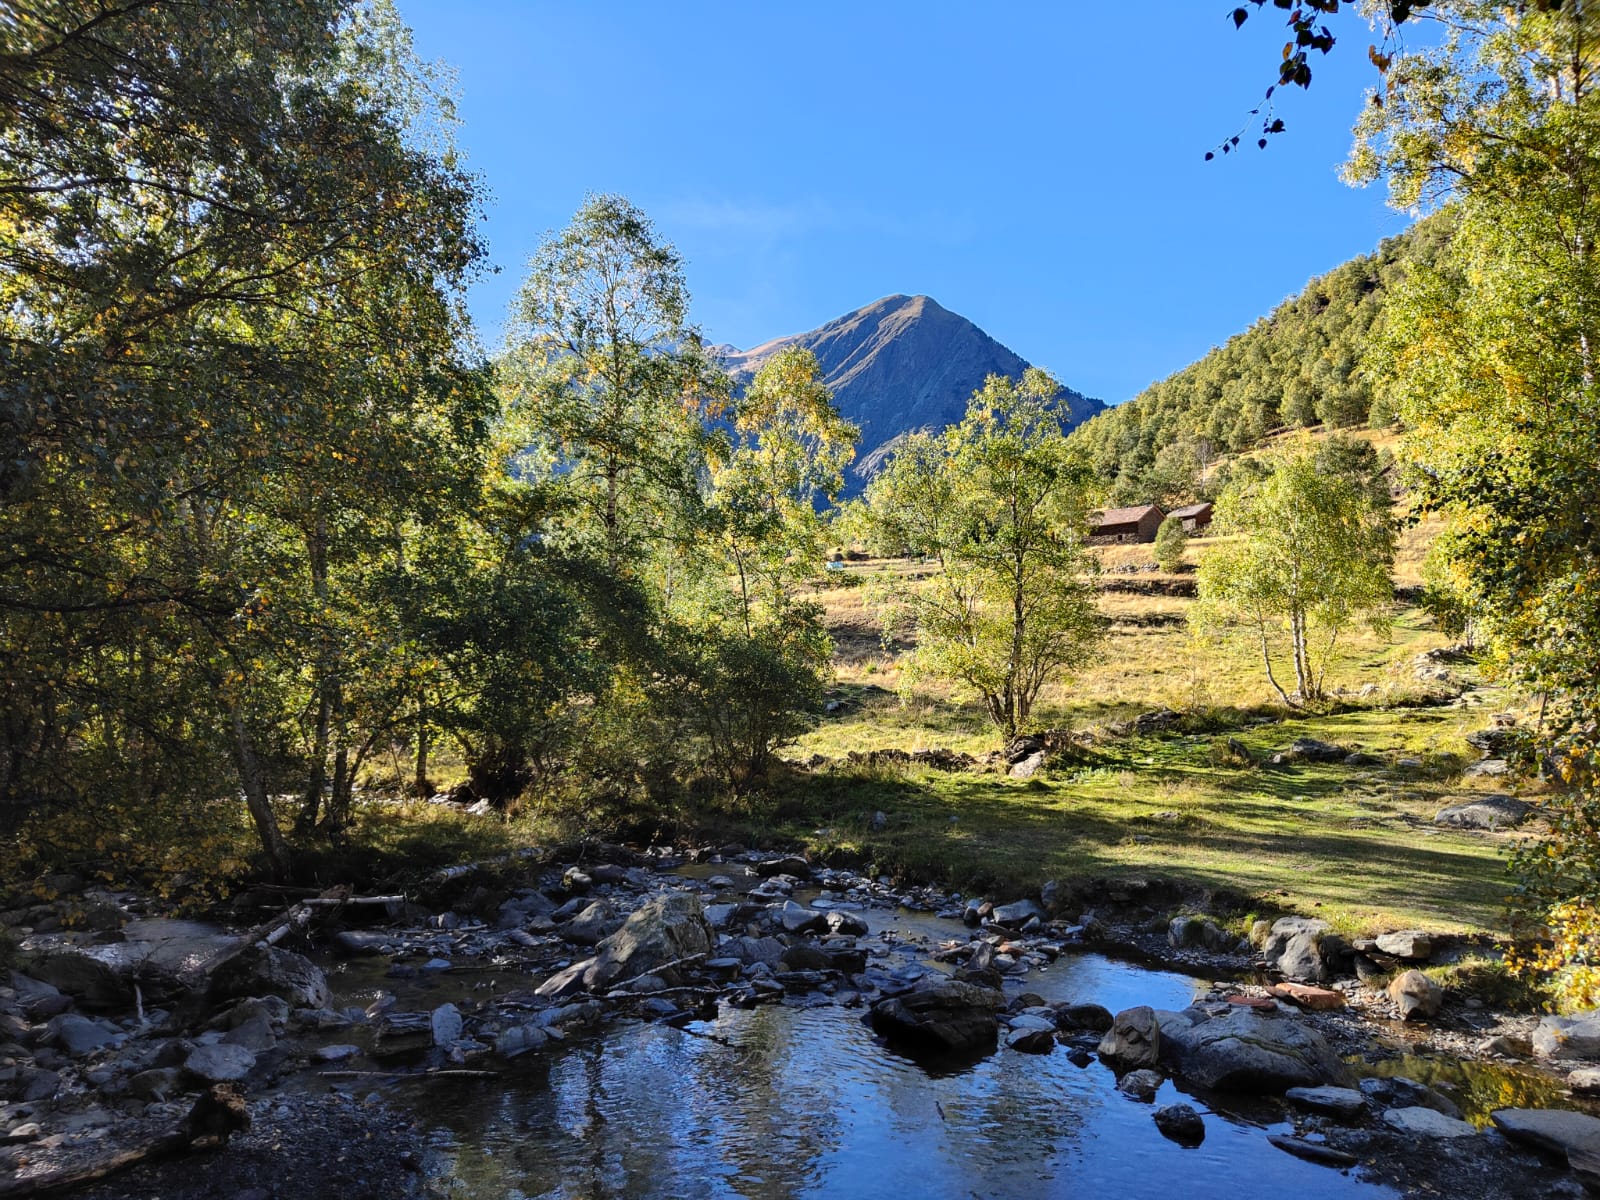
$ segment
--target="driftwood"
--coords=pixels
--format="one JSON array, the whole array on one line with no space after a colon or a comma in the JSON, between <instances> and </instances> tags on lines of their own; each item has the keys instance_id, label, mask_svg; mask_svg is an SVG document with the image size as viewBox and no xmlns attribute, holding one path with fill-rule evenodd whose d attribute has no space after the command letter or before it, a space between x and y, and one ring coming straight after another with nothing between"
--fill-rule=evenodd
<instances>
[{"instance_id":1,"label":"driftwood","mask_svg":"<svg viewBox=\"0 0 1600 1200\"><path fill-rule=\"evenodd\" d=\"M479 871L541 856L544 851L534 847L529 847L496 857L440 869L427 878L429 884L438 884L466 877Z\"/></svg>"},{"instance_id":2,"label":"driftwood","mask_svg":"<svg viewBox=\"0 0 1600 1200\"><path fill-rule=\"evenodd\" d=\"M170 1130L108 1155L77 1166L66 1166L32 1175L17 1175L0 1179L0 1198L7 1200L35 1196L96 1181L144 1161L187 1153L194 1150L222 1146L233 1133L249 1127L250 1117L243 1097L234 1084L217 1084L202 1095L184 1118Z\"/></svg>"},{"instance_id":3,"label":"driftwood","mask_svg":"<svg viewBox=\"0 0 1600 1200\"><path fill-rule=\"evenodd\" d=\"M318 913L340 909L346 906L404 903L404 895L352 896L348 887L342 885L323 891L319 896L299 901L283 912L245 931L236 943L221 950L183 972L181 978L186 987L197 988L211 977L217 970L235 957L254 947L276 945L291 934L305 928Z\"/></svg>"}]
</instances>

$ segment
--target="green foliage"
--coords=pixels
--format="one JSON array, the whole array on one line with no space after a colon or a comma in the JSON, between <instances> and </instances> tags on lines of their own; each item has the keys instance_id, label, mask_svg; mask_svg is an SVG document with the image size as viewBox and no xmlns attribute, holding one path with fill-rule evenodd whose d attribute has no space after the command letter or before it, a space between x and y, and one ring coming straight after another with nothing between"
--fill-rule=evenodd
<instances>
[{"instance_id":1,"label":"green foliage","mask_svg":"<svg viewBox=\"0 0 1600 1200\"><path fill-rule=\"evenodd\" d=\"M1163 521L1158 530L1153 549L1157 564L1163 571L1175 572L1182 568L1188 537L1181 518L1169 515Z\"/></svg>"},{"instance_id":2,"label":"green foliage","mask_svg":"<svg viewBox=\"0 0 1600 1200\"><path fill-rule=\"evenodd\" d=\"M1268 432L1287 426L1388 424L1392 414L1385 404L1374 409L1373 372L1362 368L1364 345L1381 325L1388 295L1415 265L1433 262L1449 238L1448 218L1423 221L1399 237L1385 241L1376 254L1358 258L1311 282L1302 293L1199 361L1072 431L1071 441L1086 454L1113 504L1182 502L1221 492L1211 468L1220 455L1250 449Z\"/></svg>"},{"instance_id":3,"label":"green foliage","mask_svg":"<svg viewBox=\"0 0 1600 1200\"><path fill-rule=\"evenodd\" d=\"M1600 909L1596 726L1600 719L1600 528L1593 517L1600 500L1600 403L1592 359L1600 332L1600 287L1595 250L1600 220L1592 199L1600 176L1600 106L1593 89L1600 28L1587 7L1543 5L1524 13L1476 0L1441 2L1444 39L1395 59L1386 105L1364 115L1348 170L1356 180L1385 179L1397 205L1450 199L1460 215L1449 253L1410 280L1391 303L1387 332L1373 350L1374 369L1392 378L1391 401L1414 432L1405 450L1421 503L1449 520L1428 581L1446 617L1467 622L1488 647L1490 670L1541 697L1540 746L1572 790L1554 799L1549 837L1517 853L1519 917L1528 928L1547 927L1553 942L1522 965L1553 974L1567 1000L1591 1004L1600 994L1600 977L1590 962Z\"/></svg>"},{"instance_id":4,"label":"green foliage","mask_svg":"<svg viewBox=\"0 0 1600 1200\"><path fill-rule=\"evenodd\" d=\"M955 681L981 699L993 724L1009 739L1025 724L1042 687L1085 661L1102 629L1091 590L1080 578L1092 562L1084 552L1086 473L1069 452L1050 402L1058 387L1046 373L1032 368L1019 383L993 375L972 398L965 419L939 435L911 434L866 491L866 514L879 540L935 557L941 569L921 586L898 580L879 602L885 629L914 626L917 641L903 677L911 687L920 674Z\"/></svg>"},{"instance_id":5,"label":"green foliage","mask_svg":"<svg viewBox=\"0 0 1600 1200\"><path fill-rule=\"evenodd\" d=\"M1395 540L1385 492L1380 499L1358 475L1330 470L1318 455L1303 447L1273 457L1271 474L1258 483L1232 486L1218 504L1216 527L1238 537L1211 550L1201 561L1198 578L1199 603L1190 618L1201 628L1235 621L1257 639L1269 681L1287 705L1324 698L1324 676L1339 636L1358 617L1382 625L1393 597L1390 575ZM1278 682L1273 669L1273 642L1279 628L1287 632L1297 692L1292 698Z\"/></svg>"},{"instance_id":6,"label":"green foliage","mask_svg":"<svg viewBox=\"0 0 1600 1200\"><path fill-rule=\"evenodd\" d=\"M335 800L346 799L359 748L387 721L392 689L354 685L393 648L394 615L371 585L405 525L458 505L472 490L491 400L466 345L458 298L479 257L474 186L443 143L448 105L384 3L101 4L53 0L0 25L0 312L0 435L15 451L0 474L0 671L9 701L0 740L0 822L86 804L179 814L203 779L206 801L243 790L268 862L282 871L287 853L269 796L303 789L311 817L331 771Z\"/></svg>"}]
</instances>

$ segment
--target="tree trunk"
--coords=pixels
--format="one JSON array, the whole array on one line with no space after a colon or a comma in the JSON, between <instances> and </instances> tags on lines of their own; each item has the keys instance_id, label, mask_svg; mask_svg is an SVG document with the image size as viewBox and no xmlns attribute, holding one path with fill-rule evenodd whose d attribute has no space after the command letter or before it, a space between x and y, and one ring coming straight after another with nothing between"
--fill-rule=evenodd
<instances>
[{"instance_id":1,"label":"tree trunk","mask_svg":"<svg viewBox=\"0 0 1600 1200\"><path fill-rule=\"evenodd\" d=\"M425 702L419 701L417 723L415 768L412 792L419 797L427 796L431 790L428 779L428 760L430 736Z\"/></svg>"},{"instance_id":2,"label":"tree trunk","mask_svg":"<svg viewBox=\"0 0 1600 1200\"><path fill-rule=\"evenodd\" d=\"M287 847L271 806L264 773L252 738L239 705L234 702L230 713L234 736L235 757L248 809L255 825L272 874L277 879L283 879L288 873L289 859Z\"/></svg>"},{"instance_id":3,"label":"tree trunk","mask_svg":"<svg viewBox=\"0 0 1600 1200\"><path fill-rule=\"evenodd\" d=\"M318 704L306 789L295 826L296 833L304 835L316 826L326 779L326 768L334 701L330 656L325 630L319 638L318 656L314 668L316 673ZM307 539L307 548L318 619L325 619L327 614L328 584L327 538L325 518L319 514Z\"/></svg>"}]
</instances>

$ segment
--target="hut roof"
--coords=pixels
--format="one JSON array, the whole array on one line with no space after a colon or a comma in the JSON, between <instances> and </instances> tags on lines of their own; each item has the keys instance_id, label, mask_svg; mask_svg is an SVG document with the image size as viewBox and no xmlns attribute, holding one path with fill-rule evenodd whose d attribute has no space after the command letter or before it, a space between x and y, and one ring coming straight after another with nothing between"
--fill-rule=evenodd
<instances>
[{"instance_id":1,"label":"hut roof","mask_svg":"<svg viewBox=\"0 0 1600 1200\"><path fill-rule=\"evenodd\" d=\"M1141 505L1129 507L1108 509L1094 515L1092 519L1096 526L1131 523L1137 523L1152 511L1159 515L1164 515L1159 507L1154 505Z\"/></svg>"},{"instance_id":2,"label":"hut roof","mask_svg":"<svg viewBox=\"0 0 1600 1200\"><path fill-rule=\"evenodd\" d=\"M1213 508L1213 504L1209 502L1200 502L1177 508L1167 515L1182 519L1194 517L1210 512Z\"/></svg>"}]
</instances>

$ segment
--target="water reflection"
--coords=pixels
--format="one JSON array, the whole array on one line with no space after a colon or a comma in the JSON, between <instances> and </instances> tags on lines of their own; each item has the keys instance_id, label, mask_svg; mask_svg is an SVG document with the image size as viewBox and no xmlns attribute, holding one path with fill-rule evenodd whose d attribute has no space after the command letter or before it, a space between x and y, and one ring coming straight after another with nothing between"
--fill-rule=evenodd
<instances>
[{"instance_id":1,"label":"water reflection","mask_svg":"<svg viewBox=\"0 0 1600 1200\"><path fill-rule=\"evenodd\" d=\"M1176 1183L1193 1200L1296 1191L1319 1196L1391 1196L1387 1190L1289 1157L1269 1146L1261 1130L1236 1117L1208 1112L1205 1145L1189 1151L1163 1139L1151 1121L1151 1108L1115 1093L1111 1073L1097 1064L1080 1070L1060 1052L1042 1058L1002 1051L957 1074L933 1078L916 1063L881 1046L851 1010L771 1008L722 1010L716 1019L681 1030L662 1025L625 1025L588 1044L568 1047L503 1091L464 1089L446 1098L431 1090L428 1117L448 1132L454 1195L462 1197L748 1197L1015 1197L1025 1200L1112 1193L1128 1197L1169 1195ZM1168 1084L1156 1102L1203 1104Z\"/></svg>"}]
</instances>

